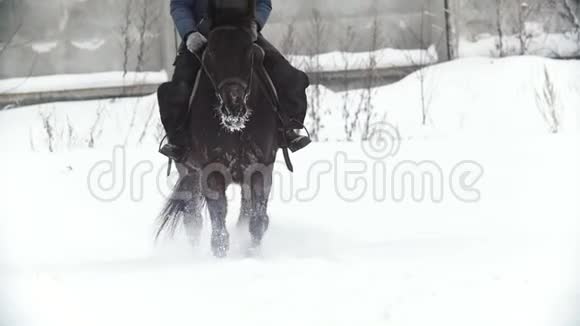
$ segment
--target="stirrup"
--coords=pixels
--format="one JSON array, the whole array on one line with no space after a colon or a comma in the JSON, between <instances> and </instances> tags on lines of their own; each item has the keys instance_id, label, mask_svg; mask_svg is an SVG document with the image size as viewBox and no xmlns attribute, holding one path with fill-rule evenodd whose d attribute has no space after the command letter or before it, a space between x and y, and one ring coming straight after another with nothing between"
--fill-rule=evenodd
<instances>
[{"instance_id":1,"label":"stirrup","mask_svg":"<svg viewBox=\"0 0 580 326\"><path fill-rule=\"evenodd\" d=\"M161 141L159 145L158 152L167 157L171 160L175 161L177 163L183 163L187 158L187 154L189 153L189 149L184 146L178 146L174 144L170 143L163 144L167 138L167 134Z\"/></svg>"},{"instance_id":2,"label":"stirrup","mask_svg":"<svg viewBox=\"0 0 580 326\"><path fill-rule=\"evenodd\" d=\"M159 149L159 153L178 163L183 163L187 157L187 149L182 147L180 147L169 143L164 145Z\"/></svg>"},{"instance_id":3,"label":"stirrup","mask_svg":"<svg viewBox=\"0 0 580 326\"><path fill-rule=\"evenodd\" d=\"M298 135L298 137L292 141L287 144L289 150L294 153L304 148L313 142L311 140L309 137Z\"/></svg>"}]
</instances>

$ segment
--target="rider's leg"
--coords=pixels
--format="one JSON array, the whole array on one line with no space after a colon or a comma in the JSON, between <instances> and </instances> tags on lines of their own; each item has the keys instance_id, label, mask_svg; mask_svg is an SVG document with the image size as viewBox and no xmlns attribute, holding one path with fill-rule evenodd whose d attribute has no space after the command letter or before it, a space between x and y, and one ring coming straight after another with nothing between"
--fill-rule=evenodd
<instances>
[{"instance_id":1,"label":"rider's leg","mask_svg":"<svg viewBox=\"0 0 580 326\"><path fill-rule=\"evenodd\" d=\"M161 148L160 152L179 163L185 160L189 149L188 125L186 124L189 102L197 73L200 68L200 64L196 57L182 44L179 50L174 64L175 70L172 81L161 85L158 91L158 96L161 119L166 131L168 143Z\"/></svg>"},{"instance_id":2,"label":"rider's leg","mask_svg":"<svg viewBox=\"0 0 580 326\"><path fill-rule=\"evenodd\" d=\"M293 67L275 47L260 35L258 39L257 43L265 51L264 66L272 81L280 98L280 112L288 117L290 122L287 126L286 135L288 142L287 146L293 151L297 151L311 143L308 137L297 134L293 129L301 129L306 115L307 107L306 89L309 85L309 81L307 75L303 72Z\"/></svg>"}]
</instances>

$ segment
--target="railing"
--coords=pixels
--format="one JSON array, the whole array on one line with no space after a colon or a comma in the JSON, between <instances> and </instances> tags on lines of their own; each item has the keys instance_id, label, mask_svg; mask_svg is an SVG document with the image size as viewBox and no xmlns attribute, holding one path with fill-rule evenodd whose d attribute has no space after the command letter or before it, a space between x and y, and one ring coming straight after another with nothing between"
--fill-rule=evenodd
<instances>
[{"instance_id":1,"label":"railing","mask_svg":"<svg viewBox=\"0 0 580 326\"><path fill-rule=\"evenodd\" d=\"M55 102L80 101L114 98L146 96L155 93L159 84L155 83L139 85L107 87L91 88L68 90L45 91L24 93L16 93L0 94L0 110L6 110L24 106ZM344 90L346 84L350 89L363 88L369 75L369 70L350 70L348 71L328 71L309 74L312 82L318 80L320 84L325 86L335 91L339 91ZM419 66L409 66L407 67L395 67L391 68L377 69L372 72L376 84L372 86L380 86L390 84L399 81L409 74L420 68Z\"/></svg>"}]
</instances>

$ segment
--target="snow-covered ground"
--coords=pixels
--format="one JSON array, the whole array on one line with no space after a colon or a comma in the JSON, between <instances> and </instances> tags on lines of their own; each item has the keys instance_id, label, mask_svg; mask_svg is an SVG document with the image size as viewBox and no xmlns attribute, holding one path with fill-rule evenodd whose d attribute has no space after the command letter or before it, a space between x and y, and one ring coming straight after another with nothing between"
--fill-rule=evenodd
<instances>
[{"instance_id":1,"label":"snow-covered ground","mask_svg":"<svg viewBox=\"0 0 580 326\"><path fill-rule=\"evenodd\" d=\"M337 51L313 56L303 56L297 55L289 56L288 60L294 64L297 68L307 72L321 72L351 70L379 69L397 67L407 67L434 64L438 62L438 56L434 45L426 49L403 50L387 48L369 52L354 53Z\"/></svg>"},{"instance_id":2,"label":"snow-covered ground","mask_svg":"<svg viewBox=\"0 0 580 326\"><path fill-rule=\"evenodd\" d=\"M17 94L66 90L87 89L109 87L118 87L151 84L159 84L169 80L166 71L154 72L126 72L118 71L98 73L57 75L6 79L0 79L0 94ZM396 67L404 67L433 64L439 62L434 45L425 50L419 49L415 50L383 49L368 53L333 52L312 56L291 56L287 58L298 68L308 72L317 71L321 72L351 70L378 69ZM53 42L38 44L38 51L52 48ZM92 46L91 40L87 42L80 42L79 46Z\"/></svg>"},{"instance_id":3,"label":"snow-covered ground","mask_svg":"<svg viewBox=\"0 0 580 326\"><path fill-rule=\"evenodd\" d=\"M502 47L504 56L525 54L542 56L547 57L558 57L563 58L576 57L580 56L580 31L572 31L565 33L545 33L541 27L534 24L528 24L526 29L522 36L518 35L508 35L503 37L502 41L503 45ZM500 57L498 37L487 34L479 35L476 40L468 40L463 38L459 40L459 57Z\"/></svg>"},{"instance_id":4,"label":"snow-covered ground","mask_svg":"<svg viewBox=\"0 0 580 326\"><path fill-rule=\"evenodd\" d=\"M403 138L462 137L468 135L479 137L521 137L546 133L554 128L555 124L549 113L553 110L559 132L576 132L580 125L580 61L562 61L533 57L515 57L503 59L475 58L463 59L429 67L407 77L401 82L367 91L359 90L337 93L320 86L319 90L321 106L316 110L322 122L317 133L321 140L336 141L355 140L385 121L396 127ZM47 151L51 147L56 151L85 149L89 147L110 149L114 145L151 146L161 140L163 133L159 122L156 94L141 98L118 99L34 105L0 113L0 139L11 139L2 145L4 151ZM547 105L543 95L546 89L546 71L553 86L553 106ZM316 92L313 86L309 91L313 104ZM46 126L51 127L51 137L47 131ZM306 126L313 126L309 119ZM353 133L351 138L345 129Z\"/></svg>"},{"instance_id":5,"label":"snow-covered ground","mask_svg":"<svg viewBox=\"0 0 580 326\"><path fill-rule=\"evenodd\" d=\"M121 71L117 72L108 72L98 73L57 75L23 78L0 79L0 94L16 94L42 92L68 90L87 89L109 87L118 87L149 84L159 84L168 80L166 71L156 72L130 72L124 73Z\"/></svg>"},{"instance_id":6,"label":"snow-covered ground","mask_svg":"<svg viewBox=\"0 0 580 326\"><path fill-rule=\"evenodd\" d=\"M513 58L501 60L471 59L433 66L396 84L377 89L372 100L371 125L401 136L399 151L391 150L372 134L370 142L343 142L342 100L356 108L361 90L348 95L323 90L324 115L320 138L330 139L294 155L297 172L292 176L280 164L270 208L271 224L260 253L252 257L245 256L246 232L235 229L239 195L233 187L228 218L233 245L229 258L221 260L211 257L207 229L201 247L191 250L180 231L175 240L152 241L155 218L173 179L165 180L165 160L155 153L159 131L154 97L74 103L55 103L0 112L0 199L0 325L155 325L164 324L241 325L576 325L580 322L579 259L579 153L580 63L531 58ZM396 171L402 167L416 174L411 162L421 162L436 186L417 202L406 191L413 189ZM545 70L551 78L556 105L548 106L535 95L545 82ZM422 125L421 81L429 83L429 117ZM49 121L54 134L50 142L42 121ZM556 131L547 110L555 106ZM115 174L101 174L109 161ZM56 153L48 153L49 142ZM119 143L125 150L113 149Z\"/></svg>"}]
</instances>

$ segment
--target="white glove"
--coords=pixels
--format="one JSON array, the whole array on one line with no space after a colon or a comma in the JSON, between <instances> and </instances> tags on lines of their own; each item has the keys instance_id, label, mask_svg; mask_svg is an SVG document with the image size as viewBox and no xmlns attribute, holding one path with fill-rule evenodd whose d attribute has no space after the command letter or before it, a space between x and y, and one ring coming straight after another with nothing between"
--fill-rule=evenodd
<instances>
[{"instance_id":1,"label":"white glove","mask_svg":"<svg viewBox=\"0 0 580 326\"><path fill-rule=\"evenodd\" d=\"M201 49L207 42L207 40L202 34L198 32L194 32L189 35L186 41L186 45L189 51L193 53L195 53Z\"/></svg>"}]
</instances>

